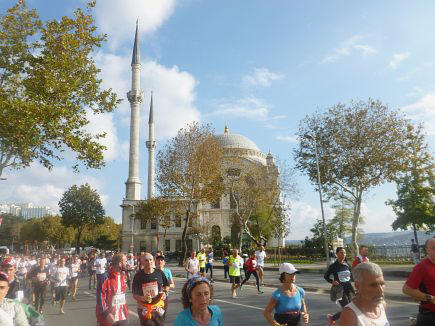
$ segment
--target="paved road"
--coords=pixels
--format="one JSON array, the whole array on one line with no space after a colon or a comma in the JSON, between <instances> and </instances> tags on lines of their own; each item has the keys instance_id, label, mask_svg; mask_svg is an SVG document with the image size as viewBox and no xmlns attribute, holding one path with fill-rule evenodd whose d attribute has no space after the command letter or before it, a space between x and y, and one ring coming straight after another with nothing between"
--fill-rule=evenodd
<instances>
[{"instance_id":1,"label":"paved road","mask_svg":"<svg viewBox=\"0 0 435 326\"><path fill-rule=\"evenodd\" d=\"M256 289L250 286L244 287L240 295L237 299L232 299L230 296L229 284L217 282L214 283L215 293L215 298L214 303L221 307L225 326L247 325L251 326L260 325L266 325L263 315L263 309L267 303L274 289L272 288L264 288L265 294L258 295ZM58 315L58 307L46 306L45 311L46 320L48 326L74 326L78 325L83 326L91 326L96 325L95 314L95 292L87 290L85 279L81 279L77 301L73 302L67 302L65 309L65 315ZM326 314L337 311L338 306L329 301L329 295L316 293L307 292L306 298L311 317L311 321L310 325L319 325L323 326L327 324L325 318ZM409 325L408 317L417 311L417 305L413 303L407 303L395 301L388 301L387 315L392 326L402 326ZM171 325L177 315L182 309L179 297L179 292L185 279L177 278L175 280L177 288L175 292L171 294L169 308L167 318L167 325ZM130 293L128 296L128 303L131 310L130 319L130 325L135 326L139 325L134 301Z\"/></svg>"}]
</instances>

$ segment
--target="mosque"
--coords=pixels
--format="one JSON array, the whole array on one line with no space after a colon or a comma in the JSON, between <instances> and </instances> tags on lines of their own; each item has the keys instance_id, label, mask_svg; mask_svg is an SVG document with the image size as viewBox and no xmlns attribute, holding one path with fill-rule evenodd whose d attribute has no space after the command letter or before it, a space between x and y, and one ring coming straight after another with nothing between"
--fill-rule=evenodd
<instances>
[{"instance_id":1,"label":"mosque","mask_svg":"<svg viewBox=\"0 0 435 326\"><path fill-rule=\"evenodd\" d=\"M126 195L122 202L122 251L126 252L130 251L134 252L143 251L153 252L159 250L167 252L181 251L181 240L184 224L182 216L170 215L171 226L165 230L155 223L150 222L146 223L134 219L134 209L140 202L146 200L141 198L141 182L139 178L139 152L140 106L144 99L144 95L140 88L140 72L141 68L138 38L138 25L136 31L131 65L132 69L132 88L127 95L131 108L130 135L129 168L128 178L126 182ZM279 172L271 153L263 154L255 143L243 135L232 133L225 127L224 133L216 136L223 148L224 157L237 157L247 164L260 164L267 167L271 175L278 180ZM216 203L203 203L198 206L198 221L207 227L208 232L218 234L223 238L232 234L230 217L234 207L229 195L223 195ZM153 198L154 194L155 149L156 145L154 126L154 117L153 98L151 93L151 100L149 114L149 135L146 144L148 151L148 168L147 199ZM187 242L188 249L198 250L205 244L194 238L189 238ZM284 240L282 236L280 239L272 239L268 242L268 246L283 246Z\"/></svg>"}]
</instances>

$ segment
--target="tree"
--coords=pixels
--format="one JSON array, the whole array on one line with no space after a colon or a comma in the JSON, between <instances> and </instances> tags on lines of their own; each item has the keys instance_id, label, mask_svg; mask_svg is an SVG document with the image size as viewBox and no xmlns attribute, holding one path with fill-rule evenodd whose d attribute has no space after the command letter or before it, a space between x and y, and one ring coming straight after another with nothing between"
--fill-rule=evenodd
<instances>
[{"instance_id":1,"label":"tree","mask_svg":"<svg viewBox=\"0 0 435 326\"><path fill-rule=\"evenodd\" d=\"M112 217L104 217L102 223L92 227L85 229L82 236L83 242L85 245L106 250L114 250L120 247L121 225L116 223Z\"/></svg>"},{"instance_id":2,"label":"tree","mask_svg":"<svg viewBox=\"0 0 435 326\"><path fill-rule=\"evenodd\" d=\"M391 226L395 230L400 229L407 230L410 226L414 233L414 237L417 244L418 244L417 230L435 230L434 201L435 190L434 167L433 158L428 148L423 131L423 127L420 125L416 127L409 126L406 142L406 147L409 152L407 156L409 158L406 162L406 171L402 173L396 180L397 190L397 200L389 200L385 203L391 206L397 217Z\"/></svg>"},{"instance_id":3,"label":"tree","mask_svg":"<svg viewBox=\"0 0 435 326\"><path fill-rule=\"evenodd\" d=\"M338 104L329 108L323 113L315 113L302 120L297 133L299 140L299 148L294 151L297 168L306 173L313 184L317 184L317 174L315 154L316 146L319 154L319 163L322 189L329 198L339 199L343 198L352 203L352 241L354 253L358 251L357 232L360 221L361 204L364 196L369 190L385 182L393 181L398 173L404 168L403 163L407 153L404 147L408 123L397 111L389 110L387 106L376 100L369 99L365 102L361 101L352 101L349 106L342 104Z\"/></svg>"},{"instance_id":4,"label":"tree","mask_svg":"<svg viewBox=\"0 0 435 326\"><path fill-rule=\"evenodd\" d=\"M62 159L62 153L67 150L75 154L77 162L73 166L76 171L79 167L79 162L90 168L98 168L104 165L103 154L105 148L98 140L106 135L104 133L94 135L86 130L90 114L101 114L113 111L119 101L111 89L105 90L101 89L101 80L98 76L100 71L95 65L92 54L95 49L101 46L106 39L106 35L97 34L91 9L95 6L95 1L87 2L87 13L77 8L72 18L64 16L60 21L54 19L43 22L35 9L29 10L23 0L7 10L5 15L0 16L0 176L5 168L21 168L29 166L35 160L51 170L53 161Z\"/></svg>"},{"instance_id":5,"label":"tree","mask_svg":"<svg viewBox=\"0 0 435 326\"><path fill-rule=\"evenodd\" d=\"M100 197L96 190L93 190L87 182L85 185L78 186L74 185L65 192L59 202L59 206L62 219L62 224L67 227L72 226L76 231L76 250L79 250L82 233L87 228L91 228L97 225L104 223L104 219L103 219L105 212L101 202Z\"/></svg>"},{"instance_id":6,"label":"tree","mask_svg":"<svg viewBox=\"0 0 435 326\"><path fill-rule=\"evenodd\" d=\"M332 206L334 210L334 215L332 219L327 223L332 226L335 231L335 234L340 238L344 238L348 235L352 233L352 203L348 202L343 198L340 202ZM360 215L360 217L360 224L364 221ZM358 233L362 232L359 229Z\"/></svg>"},{"instance_id":7,"label":"tree","mask_svg":"<svg viewBox=\"0 0 435 326\"><path fill-rule=\"evenodd\" d=\"M25 220L20 216L15 216L11 214L1 214L0 217L2 221L0 229L0 245L11 246L11 244L19 241L20 237L21 229Z\"/></svg>"},{"instance_id":8,"label":"tree","mask_svg":"<svg viewBox=\"0 0 435 326\"><path fill-rule=\"evenodd\" d=\"M221 176L221 170L222 148L219 142L214 136L210 125L200 125L197 123L192 123L179 130L176 136L167 143L163 149L158 152L157 157L157 170L156 185L159 191L162 196L176 202L183 207L185 217L182 238L182 254L180 257L180 266L186 257L187 245L186 238L188 234L189 222L192 214L196 214L197 210L197 205L203 202L214 202L219 198L223 190Z\"/></svg>"},{"instance_id":9,"label":"tree","mask_svg":"<svg viewBox=\"0 0 435 326\"><path fill-rule=\"evenodd\" d=\"M283 192L291 193L295 191L295 187L291 180L291 175L286 173L279 173L276 165L264 165L247 161L242 158L234 158L226 159L224 167L226 191L230 197L231 207L233 211L232 217L233 221L233 226L239 230L238 241L238 247L241 251L243 233L257 245L265 245L268 240L273 236L280 238L288 234L288 229L289 223L287 213L289 208L283 201Z\"/></svg>"},{"instance_id":10,"label":"tree","mask_svg":"<svg viewBox=\"0 0 435 326\"><path fill-rule=\"evenodd\" d=\"M167 198L160 197L156 197L142 201L138 204L135 210L134 218L140 220L145 226L148 222L152 222L164 229L164 237L166 237L167 230L171 225L170 215L177 212L177 203Z\"/></svg>"},{"instance_id":11,"label":"tree","mask_svg":"<svg viewBox=\"0 0 435 326\"><path fill-rule=\"evenodd\" d=\"M49 241L51 245L57 246L58 248L62 248L67 244L71 244L75 237L75 230L71 227L65 227L62 223L62 218L59 216L46 216L37 220L39 224L39 228L41 231L43 239Z\"/></svg>"}]
</instances>

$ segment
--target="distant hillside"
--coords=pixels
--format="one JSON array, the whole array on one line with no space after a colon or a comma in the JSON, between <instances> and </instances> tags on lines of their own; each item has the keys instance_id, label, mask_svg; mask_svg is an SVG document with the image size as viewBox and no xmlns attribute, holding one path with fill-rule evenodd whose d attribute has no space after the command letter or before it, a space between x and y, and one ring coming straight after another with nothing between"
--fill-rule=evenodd
<instances>
[{"instance_id":1,"label":"distant hillside","mask_svg":"<svg viewBox=\"0 0 435 326\"><path fill-rule=\"evenodd\" d=\"M369 245L399 245L403 245L410 244L411 240L414 236L411 230L405 231L400 231L377 233L368 233L364 234L362 240L358 243ZM429 235L424 232L418 231L418 237L419 243L422 244L429 238L435 236L435 233ZM301 244L301 240L286 240L286 245L290 245ZM351 237L345 238L345 243L351 243Z\"/></svg>"}]
</instances>

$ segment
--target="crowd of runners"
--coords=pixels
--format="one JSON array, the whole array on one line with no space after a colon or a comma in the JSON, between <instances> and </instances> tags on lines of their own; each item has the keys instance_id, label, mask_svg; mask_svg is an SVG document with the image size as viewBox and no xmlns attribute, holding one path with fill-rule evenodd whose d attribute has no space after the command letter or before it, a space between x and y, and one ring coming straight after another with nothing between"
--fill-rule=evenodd
<instances>
[{"instance_id":1,"label":"crowd of runners","mask_svg":"<svg viewBox=\"0 0 435 326\"><path fill-rule=\"evenodd\" d=\"M79 277L88 278L88 289L95 289L97 325L128 325L129 315L126 296L130 290L137 305L137 313L141 325L164 325L169 303L168 296L174 296L175 283L171 271L166 265L164 252L129 254L92 251L82 255L50 255L28 256L18 255L2 257L0 265L0 326L12 326L43 325L43 318L39 318L43 313L45 304L57 305L60 314L64 314L66 300L76 300ZM347 263L345 249L341 247L336 248L336 260L329 267L324 275L325 281L331 284L331 299L341 307L340 311L326 316L324 324L347 326L389 326L384 295L385 283L382 270L378 265L369 261L367 247L361 245L360 252L351 265ZM182 310L177 316L173 325L223 325L224 317L218 305L211 305L213 298L213 278L214 254L211 248L203 248L198 252L192 251L185 262L186 280L180 285ZM279 280L282 285L273 292L264 310L265 325L295 325L310 323L309 302L306 302L304 289L296 284L298 271L291 263L283 263L279 268ZM420 305L416 322L418 326L435 326L435 238L430 238L425 245L427 256L415 266L403 287L403 293L419 301ZM240 255L237 249L223 255L224 277L229 279L232 298L236 298L246 283L253 275L258 293L263 295L264 264L267 257L264 246L255 251ZM47 294L50 302L46 303Z\"/></svg>"}]
</instances>

